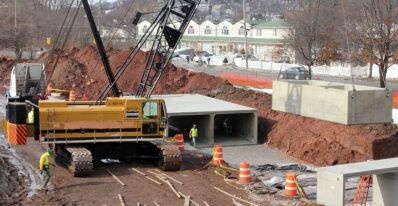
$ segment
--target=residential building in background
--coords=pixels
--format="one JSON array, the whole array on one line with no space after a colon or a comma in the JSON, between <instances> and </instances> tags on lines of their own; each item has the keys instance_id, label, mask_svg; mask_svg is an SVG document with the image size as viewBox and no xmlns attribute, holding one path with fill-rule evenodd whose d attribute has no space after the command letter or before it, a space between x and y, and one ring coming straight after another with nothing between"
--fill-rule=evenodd
<instances>
[{"instance_id":1,"label":"residential building in background","mask_svg":"<svg viewBox=\"0 0 398 206\"><path fill-rule=\"evenodd\" d=\"M195 21L191 21L186 31L178 48L192 48L196 51L206 51L215 55L238 54L245 54L245 30L243 21L234 22L227 20L216 23L209 20L206 20L200 23ZM286 20L280 19L274 20L250 20L247 25L248 35L248 47L249 53L261 60L268 61L281 61L283 60L294 61L294 50L288 43L285 38L291 28ZM141 38L150 25L150 22L146 21L142 21L137 26L137 39ZM146 49L150 46L149 43L143 47Z\"/></svg>"}]
</instances>

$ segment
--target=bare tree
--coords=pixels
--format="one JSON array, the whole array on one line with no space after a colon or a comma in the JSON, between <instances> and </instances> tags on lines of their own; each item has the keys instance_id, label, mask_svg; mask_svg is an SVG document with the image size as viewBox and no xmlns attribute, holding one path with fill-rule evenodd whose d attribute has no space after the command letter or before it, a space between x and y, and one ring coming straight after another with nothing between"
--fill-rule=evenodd
<instances>
[{"instance_id":1,"label":"bare tree","mask_svg":"<svg viewBox=\"0 0 398 206\"><path fill-rule=\"evenodd\" d=\"M298 55L298 59L302 59L303 63L308 67L311 80L312 66L325 60L321 54L323 48L329 45L333 45L336 33L336 12L338 5L336 0L299 0L296 7L285 14L285 16L289 21L292 26L292 29L286 37L288 41L291 41L293 46L294 46Z\"/></svg>"},{"instance_id":2,"label":"bare tree","mask_svg":"<svg viewBox=\"0 0 398 206\"><path fill-rule=\"evenodd\" d=\"M359 48L355 50L353 55L359 57L364 61L377 65L379 69L380 87L385 88L386 86L386 77L388 69L390 66L398 62L398 56L396 52L398 48L398 0L363 0L361 1L352 1L353 7L357 8L356 11L351 12L347 15L353 20L347 23L347 28L350 38Z\"/></svg>"}]
</instances>

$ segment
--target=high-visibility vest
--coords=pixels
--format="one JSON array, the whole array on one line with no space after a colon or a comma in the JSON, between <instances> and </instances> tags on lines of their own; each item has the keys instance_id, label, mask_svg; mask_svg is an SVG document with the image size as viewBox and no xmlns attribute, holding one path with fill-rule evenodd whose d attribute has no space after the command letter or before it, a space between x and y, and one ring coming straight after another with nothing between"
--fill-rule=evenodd
<instances>
[{"instance_id":1,"label":"high-visibility vest","mask_svg":"<svg viewBox=\"0 0 398 206\"><path fill-rule=\"evenodd\" d=\"M34 112L32 109L28 114L28 122L29 124L33 124L34 122Z\"/></svg>"},{"instance_id":2,"label":"high-visibility vest","mask_svg":"<svg viewBox=\"0 0 398 206\"><path fill-rule=\"evenodd\" d=\"M196 128L191 128L190 135L190 137L198 137L198 129Z\"/></svg>"},{"instance_id":3,"label":"high-visibility vest","mask_svg":"<svg viewBox=\"0 0 398 206\"><path fill-rule=\"evenodd\" d=\"M45 152L40 158L40 170L42 170L45 168L43 167L48 167L50 163L50 162L49 158L50 154L49 152Z\"/></svg>"}]
</instances>

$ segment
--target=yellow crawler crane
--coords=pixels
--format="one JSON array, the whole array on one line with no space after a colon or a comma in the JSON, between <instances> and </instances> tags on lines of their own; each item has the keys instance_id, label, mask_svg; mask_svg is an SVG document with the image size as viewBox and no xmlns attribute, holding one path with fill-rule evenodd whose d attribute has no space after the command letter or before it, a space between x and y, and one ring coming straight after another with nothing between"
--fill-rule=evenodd
<instances>
[{"instance_id":1,"label":"yellow crawler crane","mask_svg":"<svg viewBox=\"0 0 398 206\"><path fill-rule=\"evenodd\" d=\"M141 38L122 64L118 67L114 75L112 70L87 0L81 0L84 9L91 28L102 63L109 82L107 86L101 91L96 101L82 101L78 102L68 101L47 101L31 102L34 107L34 121L35 139L44 144L49 144L54 147L58 158L65 162L72 173L76 176L88 175L93 169L93 160L107 158L128 158L141 157L158 158L161 169L168 170L179 170L181 162L181 154L176 145L169 143L165 139L167 135L167 114L164 100L150 98L151 94L166 68L190 22L201 0L165 0L165 3ZM146 59L146 63L134 97L121 97L117 82L136 57L141 48L146 45L148 38L152 43ZM155 13L154 12L144 13L138 12L133 20L134 26L138 23L142 15ZM113 97L108 97L111 91Z\"/></svg>"},{"instance_id":2,"label":"yellow crawler crane","mask_svg":"<svg viewBox=\"0 0 398 206\"><path fill-rule=\"evenodd\" d=\"M159 166L165 170L179 170L181 159L180 152L176 146L165 142L167 127L167 120L165 102L161 99L154 99L127 97L109 97L103 104L95 105L95 102L86 101L78 102L56 101L39 101L39 127L40 131L39 138L40 143L49 144L54 145L57 156L63 160L71 171L76 176L80 176L89 174L93 167L93 159L110 158L129 158L142 157L159 158Z\"/></svg>"}]
</instances>

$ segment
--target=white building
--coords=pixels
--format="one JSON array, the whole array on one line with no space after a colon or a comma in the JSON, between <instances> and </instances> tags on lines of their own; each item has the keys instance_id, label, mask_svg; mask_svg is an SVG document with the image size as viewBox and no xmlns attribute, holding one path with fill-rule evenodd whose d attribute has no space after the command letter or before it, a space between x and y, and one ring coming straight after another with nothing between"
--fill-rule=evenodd
<instances>
[{"instance_id":1,"label":"white building","mask_svg":"<svg viewBox=\"0 0 398 206\"><path fill-rule=\"evenodd\" d=\"M245 37L244 21L232 22L225 20L217 23L207 20L201 23L199 23L191 20L178 48L189 47L199 51L203 50L218 55L222 55L228 53L244 53ZM282 59L282 57L287 57L294 61L294 50L287 42L284 37L287 35L291 28L286 20L279 19L270 21L260 20L256 20L248 21L247 30L248 28L248 47L249 53L262 60L269 61L278 61ZM137 26L137 39L141 38L150 25L150 22L146 21L142 21ZM146 48L150 47L148 43L145 47Z\"/></svg>"}]
</instances>

